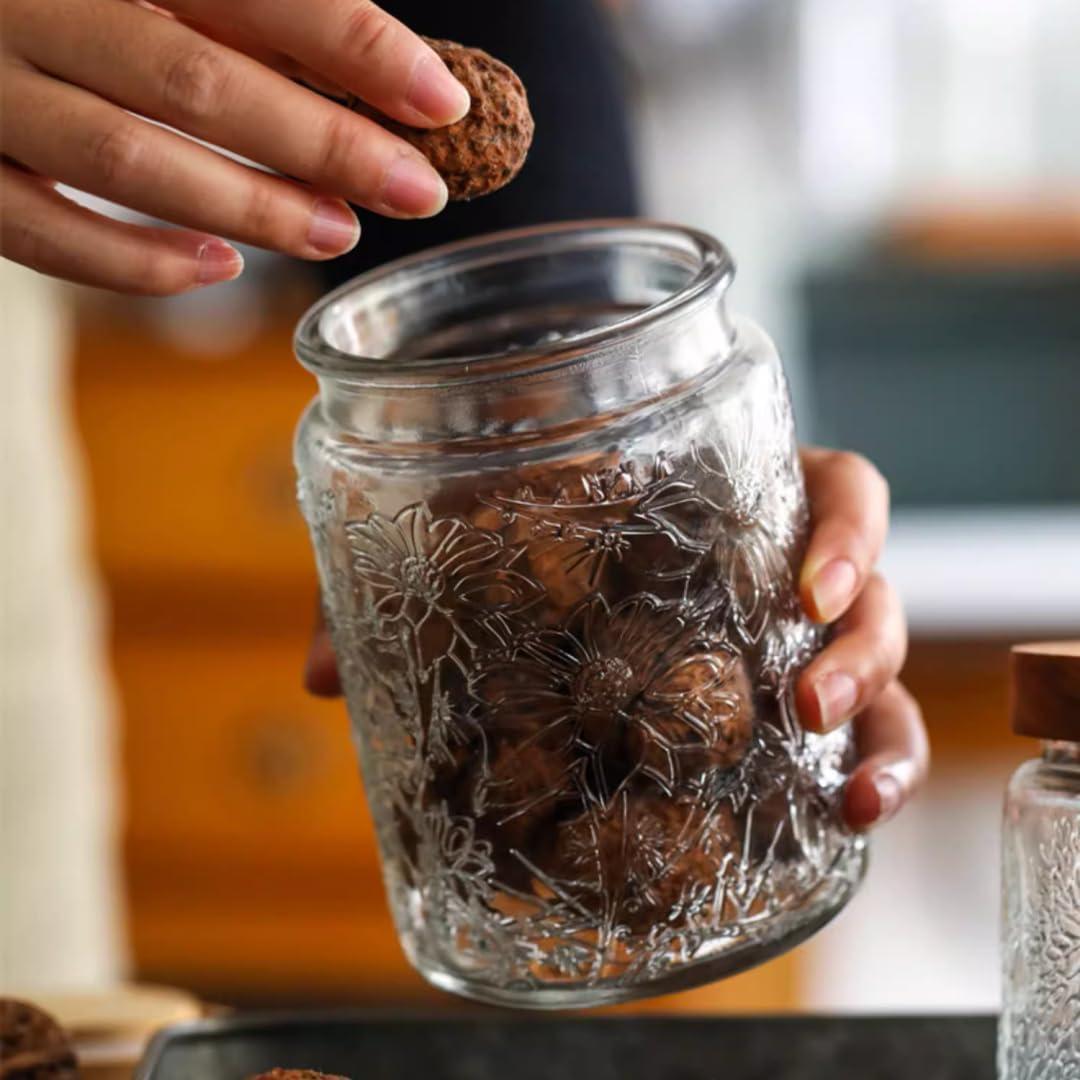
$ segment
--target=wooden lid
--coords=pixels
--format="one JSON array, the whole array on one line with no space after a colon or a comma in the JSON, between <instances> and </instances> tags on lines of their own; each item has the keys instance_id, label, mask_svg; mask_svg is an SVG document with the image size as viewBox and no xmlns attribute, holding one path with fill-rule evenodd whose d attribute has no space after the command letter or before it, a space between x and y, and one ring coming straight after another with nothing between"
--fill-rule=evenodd
<instances>
[{"instance_id":1,"label":"wooden lid","mask_svg":"<svg viewBox=\"0 0 1080 1080\"><path fill-rule=\"evenodd\" d=\"M1013 729L1016 733L1045 739L1080 743L1080 641L1035 643L1015 646L1011 652L1011 716Z\"/></svg>"}]
</instances>

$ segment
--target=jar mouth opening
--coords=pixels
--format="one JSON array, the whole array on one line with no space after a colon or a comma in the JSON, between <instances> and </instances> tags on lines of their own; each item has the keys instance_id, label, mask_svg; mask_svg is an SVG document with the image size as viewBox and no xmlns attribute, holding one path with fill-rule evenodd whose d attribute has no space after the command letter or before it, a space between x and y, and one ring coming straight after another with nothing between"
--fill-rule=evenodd
<instances>
[{"instance_id":1,"label":"jar mouth opening","mask_svg":"<svg viewBox=\"0 0 1080 1080\"><path fill-rule=\"evenodd\" d=\"M685 227L636 219L607 219L549 225L499 232L421 252L359 275L315 303L301 318L294 337L295 352L302 365L318 377L355 386L392 387L435 387L497 380L569 366L600 346L609 347L723 293L735 273L732 259L722 244L706 233ZM606 284L601 294L595 287L600 279Z\"/></svg>"}]
</instances>

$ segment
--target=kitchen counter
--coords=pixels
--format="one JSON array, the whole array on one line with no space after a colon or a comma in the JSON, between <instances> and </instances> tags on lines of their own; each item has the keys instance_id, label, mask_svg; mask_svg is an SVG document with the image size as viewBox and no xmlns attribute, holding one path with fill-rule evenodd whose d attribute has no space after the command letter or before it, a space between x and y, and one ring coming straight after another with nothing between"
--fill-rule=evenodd
<instances>
[{"instance_id":1,"label":"kitchen counter","mask_svg":"<svg viewBox=\"0 0 1080 1080\"><path fill-rule=\"evenodd\" d=\"M429 1020L347 1013L332 1016L210 1021L177 1029L157 1040L136 1080L239 1080L272 1067L314 1068L360 1080L421 1076L429 1080L550 1080L715 1080L992 1080L995 1021L988 1017L887 1018L659 1019L523 1019L493 1012L479 1018Z\"/></svg>"},{"instance_id":2,"label":"kitchen counter","mask_svg":"<svg viewBox=\"0 0 1080 1080\"><path fill-rule=\"evenodd\" d=\"M896 512L881 568L899 591L907 611L913 637L1007 637L1014 640L1025 634L1075 635L1080 632L1080 511L1071 509L1045 510L943 510Z\"/></svg>"}]
</instances>

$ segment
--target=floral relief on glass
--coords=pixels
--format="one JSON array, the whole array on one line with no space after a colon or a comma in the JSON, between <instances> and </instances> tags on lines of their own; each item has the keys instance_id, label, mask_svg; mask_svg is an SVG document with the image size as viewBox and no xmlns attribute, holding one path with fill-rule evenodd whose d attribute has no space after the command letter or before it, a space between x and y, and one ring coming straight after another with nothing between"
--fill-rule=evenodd
<instances>
[{"instance_id":1,"label":"floral relief on glass","mask_svg":"<svg viewBox=\"0 0 1080 1080\"><path fill-rule=\"evenodd\" d=\"M376 822L394 916L413 960L498 989L636 985L733 948L741 940L783 936L785 915L798 911L860 842L835 824L837 791L807 773L831 755L841 783L850 750L845 736L823 741L803 735L790 704L793 679L821 642L793 605L793 568L802 552L801 492L783 490L795 465L754 449L764 444L734 437L732 443L698 442L676 452L600 460L596 468L557 467L513 485L475 485L470 510L440 516L425 502L328 525L310 491L303 501L313 530L336 561L323 586Z\"/></svg>"}]
</instances>

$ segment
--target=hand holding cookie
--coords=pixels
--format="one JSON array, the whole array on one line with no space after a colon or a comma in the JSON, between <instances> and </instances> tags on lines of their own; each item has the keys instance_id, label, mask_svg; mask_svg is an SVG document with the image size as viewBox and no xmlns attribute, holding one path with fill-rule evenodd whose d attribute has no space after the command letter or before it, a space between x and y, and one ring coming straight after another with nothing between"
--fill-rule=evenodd
<instances>
[{"instance_id":1,"label":"hand holding cookie","mask_svg":"<svg viewBox=\"0 0 1080 1080\"><path fill-rule=\"evenodd\" d=\"M507 183L521 166L533 131L523 88L509 69L482 53L442 42L426 42L369 0L291 0L270 4L262 0L159 0L155 5L114 0L3 0L4 39L0 46L0 82L7 106L0 138L0 254L51 276L125 292L167 296L234 278L243 270L242 258L229 239L315 261L336 257L355 246L361 229L350 203L396 219L437 215L450 198L470 198ZM125 224L85 208L56 190L60 183L180 228ZM319 91L337 86L362 108L348 109Z\"/></svg>"}]
</instances>

